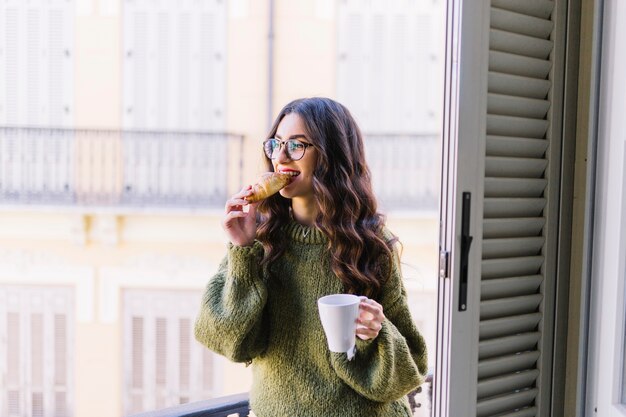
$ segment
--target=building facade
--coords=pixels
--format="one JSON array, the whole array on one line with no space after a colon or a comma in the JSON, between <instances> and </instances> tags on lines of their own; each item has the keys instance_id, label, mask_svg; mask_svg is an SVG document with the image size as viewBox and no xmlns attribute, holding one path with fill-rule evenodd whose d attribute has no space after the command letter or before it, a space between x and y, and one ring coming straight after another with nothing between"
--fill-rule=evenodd
<instances>
[{"instance_id":1,"label":"building facade","mask_svg":"<svg viewBox=\"0 0 626 417\"><path fill-rule=\"evenodd\" d=\"M159 1L129 0L20 1L5 1L0 10L0 98L0 396L0 414L10 416L116 416L249 390L250 370L206 351L193 340L193 322L204 286L224 255L226 239L219 227L225 199L263 171L260 145L275 114L291 99L308 96L328 96L347 104L363 128L376 191L390 227L403 242L403 269L413 315L434 353L436 284L438 253L439 134L443 59L443 2L401 1L397 3L317 0L255 2L250 0Z\"/></svg>"}]
</instances>

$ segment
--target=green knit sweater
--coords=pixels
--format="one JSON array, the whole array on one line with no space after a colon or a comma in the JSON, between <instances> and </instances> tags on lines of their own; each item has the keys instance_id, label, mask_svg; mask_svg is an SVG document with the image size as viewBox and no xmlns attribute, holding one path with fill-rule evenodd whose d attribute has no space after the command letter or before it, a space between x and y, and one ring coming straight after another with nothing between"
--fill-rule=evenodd
<instances>
[{"instance_id":1,"label":"green knit sweater","mask_svg":"<svg viewBox=\"0 0 626 417\"><path fill-rule=\"evenodd\" d=\"M217 273L208 283L195 326L195 338L210 349L236 362L252 362L253 383L250 393L251 408L258 417L411 417L406 395L423 382L427 369L425 341L416 328L410 314L396 253L392 267L392 274L378 300L383 306L386 318L379 334L374 340L364 341L357 337L357 354L350 362L344 353L333 353L328 350L317 308L317 299L325 295L344 292L342 284L330 269L327 240L321 231L291 222L284 228L289 242L286 253L270 267L271 280L259 265L264 249L259 241L250 247L228 246L228 252Z\"/></svg>"}]
</instances>

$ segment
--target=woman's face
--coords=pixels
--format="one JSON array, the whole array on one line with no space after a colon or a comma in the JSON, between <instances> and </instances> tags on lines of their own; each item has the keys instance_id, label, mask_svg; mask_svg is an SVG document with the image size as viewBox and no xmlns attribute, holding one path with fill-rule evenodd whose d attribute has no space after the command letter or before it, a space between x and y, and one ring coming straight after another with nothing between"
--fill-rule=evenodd
<instances>
[{"instance_id":1,"label":"woman's face","mask_svg":"<svg viewBox=\"0 0 626 417\"><path fill-rule=\"evenodd\" d=\"M316 167L318 154L318 150L313 146L306 147L303 157L296 161L290 159L285 150L286 146L283 144L277 157L272 160L274 171L279 172L295 171L297 175L293 177L290 183L279 192L283 197L292 199L301 198L311 204L313 200L313 173ZM290 139L296 139L305 144L311 144L310 139L306 136L303 122L299 115L295 113L289 113L281 120L276 131L275 138L281 141L286 141Z\"/></svg>"}]
</instances>

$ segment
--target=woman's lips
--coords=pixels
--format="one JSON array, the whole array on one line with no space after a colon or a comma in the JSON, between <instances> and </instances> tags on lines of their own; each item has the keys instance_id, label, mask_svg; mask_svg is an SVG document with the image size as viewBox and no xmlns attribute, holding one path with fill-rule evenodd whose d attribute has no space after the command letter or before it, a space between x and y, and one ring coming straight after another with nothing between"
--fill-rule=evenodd
<instances>
[{"instance_id":1,"label":"woman's lips","mask_svg":"<svg viewBox=\"0 0 626 417\"><path fill-rule=\"evenodd\" d=\"M281 173L287 174L292 176L292 181L293 179L293 178L299 175L300 175L300 173L299 171L291 170L279 170L280 174Z\"/></svg>"}]
</instances>

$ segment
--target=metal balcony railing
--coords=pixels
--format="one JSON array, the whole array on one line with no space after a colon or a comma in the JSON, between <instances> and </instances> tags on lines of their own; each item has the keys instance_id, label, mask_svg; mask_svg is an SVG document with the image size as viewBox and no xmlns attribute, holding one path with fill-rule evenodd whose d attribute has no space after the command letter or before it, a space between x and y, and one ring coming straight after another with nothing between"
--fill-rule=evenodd
<instances>
[{"instance_id":1,"label":"metal balcony railing","mask_svg":"<svg viewBox=\"0 0 626 417\"><path fill-rule=\"evenodd\" d=\"M94 206L103 207L202 209L222 206L228 194L229 164L239 165L233 172L241 173L243 136L226 133L200 132L164 132L18 127L0 127L0 205ZM241 184L241 178L233 178L234 183Z\"/></svg>"},{"instance_id":2,"label":"metal balcony railing","mask_svg":"<svg viewBox=\"0 0 626 417\"><path fill-rule=\"evenodd\" d=\"M440 191L440 161L441 143L437 134L386 134L365 134L364 139L366 150L366 156L372 175L373 188L383 209L430 210L437 210Z\"/></svg>"},{"instance_id":3,"label":"metal balcony railing","mask_svg":"<svg viewBox=\"0 0 626 417\"><path fill-rule=\"evenodd\" d=\"M137 414L131 417L230 417L247 417L250 411L249 406L248 393L234 395L208 400L195 402L158 410Z\"/></svg>"},{"instance_id":4,"label":"metal balcony railing","mask_svg":"<svg viewBox=\"0 0 626 417\"><path fill-rule=\"evenodd\" d=\"M250 411L249 404L249 397L248 393L243 393L209 400L185 404L168 408L136 414L129 417L235 417L247 417ZM430 403L432 403L432 390L433 374L429 373L424 383L419 387L408 395L410 406L413 411L423 407L428 408ZM422 403L425 399L429 404Z\"/></svg>"},{"instance_id":5,"label":"metal balcony railing","mask_svg":"<svg viewBox=\"0 0 626 417\"><path fill-rule=\"evenodd\" d=\"M164 132L16 127L0 127L0 205L88 206L121 208L196 209L221 207L229 194L228 183L240 186L242 177L229 178L229 171L240 175L243 170L243 136L226 133L198 132ZM440 143L436 134L365 134L367 157L372 173L373 188L383 209L435 210L438 205L440 165Z\"/></svg>"}]
</instances>

